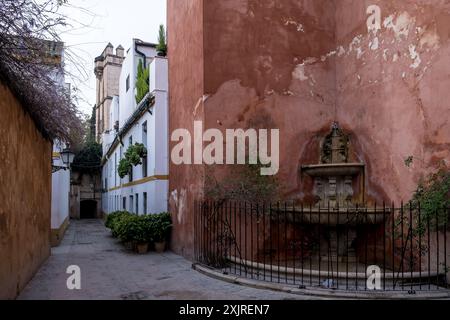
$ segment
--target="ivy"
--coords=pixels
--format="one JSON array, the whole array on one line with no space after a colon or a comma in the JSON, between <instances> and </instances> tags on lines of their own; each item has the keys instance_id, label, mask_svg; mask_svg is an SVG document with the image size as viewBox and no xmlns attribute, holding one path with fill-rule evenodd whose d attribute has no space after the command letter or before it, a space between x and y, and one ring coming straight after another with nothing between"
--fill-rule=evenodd
<instances>
[{"instance_id":1,"label":"ivy","mask_svg":"<svg viewBox=\"0 0 450 320\"><path fill-rule=\"evenodd\" d=\"M147 149L143 144L137 143L130 146L124 154L124 158L119 161L118 171L119 177L123 179L123 178L129 174L133 166L137 166L142 164L142 159L147 157Z\"/></svg>"}]
</instances>

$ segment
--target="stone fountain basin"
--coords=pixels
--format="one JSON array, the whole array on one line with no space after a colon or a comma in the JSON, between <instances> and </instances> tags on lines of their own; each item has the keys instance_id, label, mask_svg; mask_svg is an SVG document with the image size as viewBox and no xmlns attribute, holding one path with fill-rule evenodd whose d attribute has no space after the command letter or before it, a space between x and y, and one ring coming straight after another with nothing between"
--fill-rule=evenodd
<instances>
[{"instance_id":1,"label":"stone fountain basin","mask_svg":"<svg viewBox=\"0 0 450 320\"><path fill-rule=\"evenodd\" d=\"M325 177L348 176L355 176L360 174L364 170L365 166L363 163L338 163L334 164L328 164L306 165L301 167L301 171L306 174L312 177Z\"/></svg>"},{"instance_id":2,"label":"stone fountain basin","mask_svg":"<svg viewBox=\"0 0 450 320\"><path fill-rule=\"evenodd\" d=\"M333 226L342 225L354 226L361 225L378 225L390 222L391 216L389 208L383 209L358 208L340 209L331 209L308 208L303 210L292 207L284 208L284 207L279 210L272 208L272 221L276 223L279 219L282 224L286 218L288 223L309 224L316 224Z\"/></svg>"}]
</instances>

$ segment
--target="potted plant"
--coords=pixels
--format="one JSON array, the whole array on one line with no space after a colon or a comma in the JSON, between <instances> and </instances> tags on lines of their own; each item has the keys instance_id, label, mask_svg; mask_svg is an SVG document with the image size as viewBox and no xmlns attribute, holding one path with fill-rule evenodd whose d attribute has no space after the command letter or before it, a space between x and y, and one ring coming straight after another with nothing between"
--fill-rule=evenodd
<instances>
[{"instance_id":1,"label":"potted plant","mask_svg":"<svg viewBox=\"0 0 450 320\"><path fill-rule=\"evenodd\" d=\"M134 240L136 244L136 252L139 254L146 254L149 250L149 242L147 234L146 226L146 224L145 220L141 218L143 217L138 217L137 222L135 229Z\"/></svg>"},{"instance_id":2,"label":"potted plant","mask_svg":"<svg viewBox=\"0 0 450 320\"><path fill-rule=\"evenodd\" d=\"M129 159L125 158L124 158L120 160L118 167L118 171L119 177L123 179L124 178L128 175L132 167L131 163L130 163Z\"/></svg>"},{"instance_id":3,"label":"potted plant","mask_svg":"<svg viewBox=\"0 0 450 320\"><path fill-rule=\"evenodd\" d=\"M136 247L138 253L140 254L144 254L148 252L149 250L149 245L152 240L153 224L153 220L151 216L147 215L142 215L144 216L139 216L139 227L138 231L135 235L135 239L137 244Z\"/></svg>"},{"instance_id":4,"label":"potted plant","mask_svg":"<svg viewBox=\"0 0 450 320\"><path fill-rule=\"evenodd\" d=\"M118 166L118 171L119 177L123 179L123 178L129 174L133 166L137 166L142 164L143 158L147 157L148 152L144 144L138 143L129 146L124 155L124 158L121 159Z\"/></svg>"},{"instance_id":5,"label":"potted plant","mask_svg":"<svg viewBox=\"0 0 450 320\"><path fill-rule=\"evenodd\" d=\"M146 254L149 250L149 246L148 242L137 242L136 246L136 250L138 254Z\"/></svg>"},{"instance_id":6,"label":"potted plant","mask_svg":"<svg viewBox=\"0 0 450 320\"><path fill-rule=\"evenodd\" d=\"M158 44L156 48L158 56L166 57L167 53L166 34L165 30L164 25L160 25L159 30L158 40Z\"/></svg>"},{"instance_id":7,"label":"potted plant","mask_svg":"<svg viewBox=\"0 0 450 320\"><path fill-rule=\"evenodd\" d=\"M110 229L111 229L112 233L112 236L115 238L119 237L119 229L121 226L122 220L126 218L126 217L130 215L131 214L125 211L118 211L108 215L105 222L105 226Z\"/></svg>"},{"instance_id":8,"label":"potted plant","mask_svg":"<svg viewBox=\"0 0 450 320\"><path fill-rule=\"evenodd\" d=\"M135 250L137 246L136 245L140 238L140 230L141 228L139 224L139 217L135 215L129 215L125 216L121 219L117 228L117 233L119 238L128 250Z\"/></svg>"},{"instance_id":9,"label":"potted plant","mask_svg":"<svg viewBox=\"0 0 450 320\"><path fill-rule=\"evenodd\" d=\"M168 237L170 228L172 227L171 218L169 213L163 213L155 216L154 215L152 229L153 227L153 239L155 244L155 248L156 252L161 253L165 251L166 247L166 241Z\"/></svg>"}]
</instances>

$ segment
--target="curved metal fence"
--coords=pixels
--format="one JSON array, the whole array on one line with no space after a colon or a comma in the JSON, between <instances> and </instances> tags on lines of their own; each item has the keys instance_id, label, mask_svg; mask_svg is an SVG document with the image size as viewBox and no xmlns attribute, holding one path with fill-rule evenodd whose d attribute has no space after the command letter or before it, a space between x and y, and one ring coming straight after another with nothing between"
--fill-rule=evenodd
<instances>
[{"instance_id":1,"label":"curved metal fence","mask_svg":"<svg viewBox=\"0 0 450 320\"><path fill-rule=\"evenodd\" d=\"M448 266L449 252L448 222L450 209L446 208L425 213L419 206L386 206L337 208L304 206L291 203L257 204L238 202L195 202L195 258L200 264L217 269L224 273L257 280L286 284L302 288L322 288L353 291L382 290L387 291L406 291L412 294L420 290L448 290L449 270Z\"/></svg>"}]
</instances>

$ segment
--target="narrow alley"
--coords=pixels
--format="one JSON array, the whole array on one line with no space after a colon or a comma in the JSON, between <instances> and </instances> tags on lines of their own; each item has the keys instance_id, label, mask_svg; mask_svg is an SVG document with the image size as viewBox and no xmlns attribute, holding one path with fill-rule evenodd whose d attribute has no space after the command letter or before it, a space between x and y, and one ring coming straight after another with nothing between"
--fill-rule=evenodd
<instances>
[{"instance_id":1,"label":"narrow alley","mask_svg":"<svg viewBox=\"0 0 450 320\"><path fill-rule=\"evenodd\" d=\"M102 220L80 220L71 222L70 226L60 246L52 250L52 255L49 259L41 268L19 297L22 300L45 300L49 299L90 300L139 300L156 299L167 300L178 299L201 300L256 299L271 300L304 298L300 296L244 287L227 283L207 277L193 270L189 261L172 253L158 254L152 252L146 255L138 255L128 251L115 239L111 237L110 232L104 226ZM66 273L66 268L72 265L78 265L81 270L81 290L68 290L66 284L67 279L70 275Z\"/></svg>"}]
</instances>

